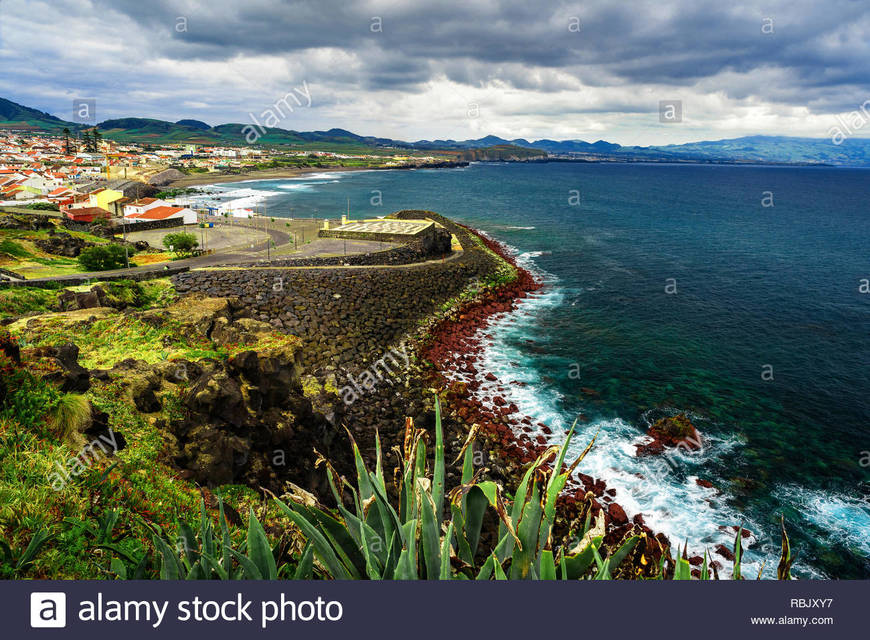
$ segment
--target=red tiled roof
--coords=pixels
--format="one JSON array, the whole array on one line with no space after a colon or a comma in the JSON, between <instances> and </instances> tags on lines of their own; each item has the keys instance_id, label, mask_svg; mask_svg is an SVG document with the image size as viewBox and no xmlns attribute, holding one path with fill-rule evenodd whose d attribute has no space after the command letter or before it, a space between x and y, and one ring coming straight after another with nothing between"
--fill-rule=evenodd
<instances>
[{"instance_id":1,"label":"red tiled roof","mask_svg":"<svg viewBox=\"0 0 870 640\"><path fill-rule=\"evenodd\" d=\"M156 220L166 219L184 210L183 207L160 206L151 209L139 214L133 214L127 217L143 219Z\"/></svg>"}]
</instances>

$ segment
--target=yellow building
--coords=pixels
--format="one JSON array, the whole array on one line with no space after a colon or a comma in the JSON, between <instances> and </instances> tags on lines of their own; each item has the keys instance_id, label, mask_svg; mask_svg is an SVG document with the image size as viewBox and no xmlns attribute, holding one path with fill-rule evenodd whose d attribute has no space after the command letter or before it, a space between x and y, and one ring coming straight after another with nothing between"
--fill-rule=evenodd
<instances>
[{"instance_id":1,"label":"yellow building","mask_svg":"<svg viewBox=\"0 0 870 640\"><path fill-rule=\"evenodd\" d=\"M123 192L105 188L101 188L94 191L89 194L89 202L91 207L98 207L111 212L115 216L121 216L122 214L119 201L124 198Z\"/></svg>"}]
</instances>

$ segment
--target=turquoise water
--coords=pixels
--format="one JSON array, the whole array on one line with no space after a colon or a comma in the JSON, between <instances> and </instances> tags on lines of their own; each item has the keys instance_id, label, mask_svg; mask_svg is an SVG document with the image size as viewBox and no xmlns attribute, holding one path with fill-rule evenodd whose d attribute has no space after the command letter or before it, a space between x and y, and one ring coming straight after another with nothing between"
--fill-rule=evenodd
<instances>
[{"instance_id":1,"label":"turquoise water","mask_svg":"<svg viewBox=\"0 0 870 640\"><path fill-rule=\"evenodd\" d=\"M485 356L488 367L504 379L529 382L511 392L522 410L556 426L568 426L579 412L585 416L576 445L580 449L599 427L602 435L584 470L610 483L628 512L643 512L648 523L698 552L734 537L719 528L743 523L754 534L748 560L769 574L775 572L779 515L784 515L799 557L797 572L806 577L870 578L870 470L861 466L862 451L870 450L870 294L859 293L861 279L870 277L870 171L814 168L552 163L544 165L480 164L461 169L324 174L291 180L249 182L214 187L217 202L264 203L270 215L336 217L350 204L352 217L380 216L401 208L429 208L474 226L513 247L520 259L549 283L544 292L524 303L512 317L498 321ZM706 439L703 452L664 459L636 459L634 447L651 421L674 412L687 412ZM719 490L701 488L694 478L710 480Z\"/></svg>"}]
</instances>

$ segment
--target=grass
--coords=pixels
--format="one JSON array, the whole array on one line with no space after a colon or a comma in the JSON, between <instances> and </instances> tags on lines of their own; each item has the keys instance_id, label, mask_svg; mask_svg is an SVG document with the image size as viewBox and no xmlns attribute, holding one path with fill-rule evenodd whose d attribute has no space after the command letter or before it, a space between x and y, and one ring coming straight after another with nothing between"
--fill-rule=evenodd
<instances>
[{"instance_id":1,"label":"grass","mask_svg":"<svg viewBox=\"0 0 870 640\"><path fill-rule=\"evenodd\" d=\"M31 322L27 335L33 346L59 345L68 341L71 332L75 334L75 342L80 347L79 363L88 368L110 368L122 360L132 358L152 364L174 359L198 359L202 357L227 357L208 340L182 337L170 328L163 326L156 327L132 316L115 314L92 321L79 321L72 323L62 318L51 318Z\"/></svg>"},{"instance_id":2,"label":"grass","mask_svg":"<svg viewBox=\"0 0 870 640\"><path fill-rule=\"evenodd\" d=\"M95 285L99 285L108 293L110 300L141 309L147 309L164 306L173 302L178 298L169 277L140 282L125 280L102 282L97 281L93 284L68 287L67 290L81 292L88 291ZM40 313L58 312L57 299L62 289L45 289L33 287L12 287L0 290L0 318L11 318Z\"/></svg>"}]
</instances>

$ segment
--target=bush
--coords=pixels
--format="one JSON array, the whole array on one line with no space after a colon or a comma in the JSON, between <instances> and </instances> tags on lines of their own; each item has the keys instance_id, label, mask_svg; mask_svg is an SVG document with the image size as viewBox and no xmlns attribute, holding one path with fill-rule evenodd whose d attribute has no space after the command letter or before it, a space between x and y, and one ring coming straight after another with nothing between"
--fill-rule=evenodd
<instances>
[{"instance_id":1,"label":"bush","mask_svg":"<svg viewBox=\"0 0 870 640\"><path fill-rule=\"evenodd\" d=\"M165 247L179 256L191 254L199 244L194 234L185 232L177 232L168 234L164 237L162 242Z\"/></svg>"},{"instance_id":2,"label":"bush","mask_svg":"<svg viewBox=\"0 0 870 640\"><path fill-rule=\"evenodd\" d=\"M36 203L33 203L26 205L26 208L36 210L55 211L59 211L59 207L56 203L44 202L40 202Z\"/></svg>"},{"instance_id":3,"label":"bush","mask_svg":"<svg viewBox=\"0 0 870 640\"><path fill-rule=\"evenodd\" d=\"M122 268L126 266L126 257L125 248L118 244L104 244L84 249L78 257L78 262L85 270L92 271L103 271Z\"/></svg>"}]
</instances>

